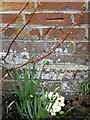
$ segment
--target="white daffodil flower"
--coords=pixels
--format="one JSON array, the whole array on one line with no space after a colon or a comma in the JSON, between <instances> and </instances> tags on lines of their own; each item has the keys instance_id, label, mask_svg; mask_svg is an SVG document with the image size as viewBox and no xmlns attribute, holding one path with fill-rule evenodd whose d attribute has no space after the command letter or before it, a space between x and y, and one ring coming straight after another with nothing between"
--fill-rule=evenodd
<instances>
[{"instance_id":1,"label":"white daffodil flower","mask_svg":"<svg viewBox=\"0 0 90 120\"><path fill-rule=\"evenodd\" d=\"M54 105L52 107L54 111L55 112L59 112L61 110L61 106L57 105L57 103L54 103Z\"/></svg>"},{"instance_id":2,"label":"white daffodil flower","mask_svg":"<svg viewBox=\"0 0 90 120\"><path fill-rule=\"evenodd\" d=\"M46 92L45 97L49 97L48 98L50 102L49 105L46 106L47 111L51 113L52 116L56 116L56 113L61 111L61 107L64 107L65 105L64 100L65 102L65 98L63 96L59 96L58 92L55 93L51 92L50 93Z\"/></svg>"},{"instance_id":3,"label":"white daffodil flower","mask_svg":"<svg viewBox=\"0 0 90 120\"><path fill-rule=\"evenodd\" d=\"M63 103L65 100L65 99L62 95L60 98Z\"/></svg>"},{"instance_id":4,"label":"white daffodil flower","mask_svg":"<svg viewBox=\"0 0 90 120\"><path fill-rule=\"evenodd\" d=\"M53 92L51 92L48 94L48 98L51 99L53 96Z\"/></svg>"},{"instance_id":5,"label":"white daffodil flower","mask_svg":"<svg viewBox=\"0 0 90 120\"><path fill-rule=\"evenodd\" d=\"M51 108L50 112L52 116L56 116L56 112L52 109Z\"/></svg>"},{"instance_id":6,"label":"white daffodil flower","mask_svg":"<svg viewBox=\"0 0 90 120\"><path fill-rule=\"evenodd\" d=\"M58 102L58 105L62 107L66 106L65 105L64 102Z\"/></svg>"},{"instance_id":7,"label":"white daffodil flower","mask_svg":"<svg viewBox=\"0 0 90 120\"><path fill-rule=\"evenodd\" d=\"M65 100L65 98L62 96L56 99L58 100L55 101L64 102Z\"/></svg>"}]
</instances>

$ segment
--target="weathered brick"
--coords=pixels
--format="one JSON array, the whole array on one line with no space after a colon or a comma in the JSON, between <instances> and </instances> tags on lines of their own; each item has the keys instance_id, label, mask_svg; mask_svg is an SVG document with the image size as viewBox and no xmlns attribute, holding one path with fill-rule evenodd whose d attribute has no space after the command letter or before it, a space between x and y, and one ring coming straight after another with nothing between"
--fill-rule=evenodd
<instances>
[{"instance_id":1,"label":"weathered brick","mask_svg":"<svg viewBox=\"0 0 90 120\"><path fill-rule=\"evenodd\" d=\"M83 2L42 2L40 7L37 9L42 10L81 10L81 6L85 3Z\"/></svg>"},{"instance_id":2,"label":"weathered brick","mask_svg":"<svg viewBox=\"0 0 90 120\"><path fill-rule=\"evenodd\" d=\"M23 48L25 48L31 53L42 53L46 52L47 48L46 43L42 42L37 42L31 41L33 42L29 42L23 43Z\"/></svg>"},{"instance_id":3,"label":"weathered brick","mask_svg":"<svg viewBox=\"0 0 90 120\"><path fill-rule=\"evenodd\" d=\"M21 33L19 36L19 38L20 38L24 39L23 38L27 39L25 38L35 40L40 38L40 36L39 29L33 29L29 30L31 29L28 30L26 27ZM19 27L18 30L20 29Z\"/></svg>"},{"instance_id":4,"label":"weathered brick","mask_svg":"<svg viewBox=\"0 0 90 120\"><path fill-rule=\"evenodd\" d=\"M2 2L2 8L0 8L0 10L21 10L26 4L26 2ZM26 10L31 10L35 7L34 6L33 2L29 2L31 3L26 7Z\"/></svg>"},{"instance_id":5,"label":"weathered brick","mask_svg":"<svg viewBox=\"0 0 90 120\"><path fill-rule=\"evenodd\" d=\"M88 10L90 10L90 0L88 3Z\"/></svg>"},{"instance_id":6,"label":"weathered brick","mask_svg":"<svg viewBox=\"0 0 90 120\"><path fill-rule=\"evenodd\" d=\"M7 28L9 29L5 30L3 34L5 35L3 36L11 37L16 35L16 33L17 33L15 28Z\"/></svg>"},{"instance_id":7,"label":"weathered brick","mask_svg":"<svg viewBox=\"0 0 90 120\"><path fill-rule=\"evenodd\" d=\"M18 37L20 39L30 39L35 40L40 38L40 36L39 29L30 29L30 26L28 30L28 28L26 28L22 31ZM9 37L9 38L13 38L16 36L14 35L18 35L17 34L20 30L22 28L18 27L14 27L12 28L8 28L3 32L2 36L6 38Z\"/></svg>"},{"instance_id":8,"label":"weathered brick","mask_svg":"<svg viewBox=\"0 0 90 120\"><path fill-rule=\"evenodd\" d=\"M78 54L80 55L76 54L70 54L72 55L68 54L69 55L61 54L61 52L58 56L56 52L56 54L54 53L52 54L46 58L49 59L53 60L53 64L59 64L64 63L68 63L81 64L85 65L88 64L89 60L89 59L88 55L82 55Z\"/></svg>"},{"instance_id":9,"label":"weathered brick","mask_svg":"<svg viewBox=\"0 0 90 120\"><path fill-rule=\"evenodd\" d=\"M23 51L22 42L18 41L15 41L11 48L13 51L22 52ZM8 41L3 41L2 44L2 49L5 51L7 51L9 46L12 41L10 41L6 40Z\"/></svg>"},{"instance_id":10,"label":"weathered brick","mask_svg":"<svg viewBox=\"0 0 90 120\"><path fill-rule=\"evenodd\" d=\"M16 82L14 81L3 81L2 88L2 90L8 90L13 89L13 83L15 86Z\"/></svg>"},{"instance_id":11,"label":"weathered brick","mask_svg":"<svg viewBox=\"0 0 90 120\"><path fill-rule=\"evenodd\" d=\"M0 10L2 10L2 2L0 2Z\"/></svg>"},{"instance_id":12,"label":"weathered brick","mask_svg":"<svg viewBox=\"0 0 90 120\"><path fill-rule=\"evenodd\" d=\"M28 24L32 25L30 24L35 25L59 25L64 26L71 25L71 14L56 13L37 13L39 14L35 14L31 20L32 21ZM29 20L30 15L26 15L26 21Z\"/></svg>"},{"instance_id":13,"label":"weathered brick","mask_svg":"<svg viewBox=\"0 0 90 120\"><path fill-rule=\"evenodd\" d=\"M56 52L57 56L59 54L66 54L73 53L74 49L73 43L69 42L68 43L64 42L57 50L56 48ZM48 52L54 48L54 47L58 45L59 42L47 42L47 51L48 49L47 53ZM59 48L60 48L60 49L59 50Z\"/></svg>"},{"instance_id":14,"label":"weathered brick","mask_svg":"<svg viewBox=\"0 0 90 120\"><path fill-rule=\"evenodd\" d=\"M65 35L66 35L69 30L68 28L58 29L59 28L52 29L54 28L46 28L44 29L43 30L43 34L42 38L45 39L55 39L53 38L59 39L63 39ZM67 39L74 40L83 40L85 37L85 29L83 28L74 28L72 32L73 33L69 35Z\"/></svg>"},{"instance_id":15,"label":"weathered brick","mask_svg":"<svg viewBox=\"0 0 90 120\"><path fill-rule=\"evenodd\" d=\"M0 14L0 23L9 23L14 19L17 14L2 14L4 15ZM19 16L16 21L12 22L18 24L23 24L23 21L21 16Z\"/></svg>"},{"instance_id":16,"label":"weathered brick","mask_svg":"<svg viewBox=\"0 0 90 120\"><path fill-rule=\"evenodd\" d=\"M80 42L76 43L76 52L81 53L89 53L90 51L90 43L84 42Z\"/></svg>"},{"instance_id":17,"label":"weathered brick","mask_svg":"<svg viewBox=\"0 0 90 120\"><path fill-rule=\"evenodd\" d=\"M88 65L89 59L88 55L87 54L83 55L84 54L80 55L77 54L72 56L74 60L74 63L79 64L81 64Z\"/></svg>"},{"instance_id":18,"label":"weathered brick","mask_svg":"<svg viewBox=\"0 0 90 120\"><path fill-rule=\"evenodd\" d=\"M78 24L90 24L90 13L83 13L83 14L80 19L79 18ZM75 21L76 19L77 18L79 14L75 14Z\"/></svg>"},{"instance_id":19,"label":"weathered brick","mask_svg":"<svg viewBox=\"0 0 90 120\"><path fill-rule=\"evenodd\" d=\"M90 27L88 30L88 40L90 40Z\"/></svg>"},{"instance_id":20,"label":"weathered brick","mask_svg":"<svg viewBox=\"0 0 90 120\"><path fill-rule=\"evenodd\" d=\"M24 48L27 49L28 52L31 53L39 53L37 54L46 52L47 48L46 43L42 42L33 42L35 41L29 42L23 42L23 39L22 41L18 41L14 42L14 43L11 48L13 51L16 51L20 53L20 52L24 51ZM3 41L2 44L2 49L5 51L7 51L8 48L11 42L12 41Z\"/></svg>"}]
</instances>

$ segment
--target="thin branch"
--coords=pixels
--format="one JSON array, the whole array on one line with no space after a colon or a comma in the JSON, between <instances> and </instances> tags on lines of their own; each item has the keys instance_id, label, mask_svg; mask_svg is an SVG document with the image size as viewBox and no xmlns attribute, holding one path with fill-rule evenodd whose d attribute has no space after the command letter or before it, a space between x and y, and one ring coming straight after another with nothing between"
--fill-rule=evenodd
<instances>
[{"instance_id":1,"label":"thin branch","mask_svg":"<svg viewBox=\"0 0 90 120\"><path fill-rule=\"evenodd\" d=\"M26 3L26 4L22 9L15 17L12 21L11 21L1 30L0 31L1 32L5 30L6 30L7 27L11 25L9 24L12 24L20 15L26 8L29 4L29 2Z\"/></svg>"}]
</instances>

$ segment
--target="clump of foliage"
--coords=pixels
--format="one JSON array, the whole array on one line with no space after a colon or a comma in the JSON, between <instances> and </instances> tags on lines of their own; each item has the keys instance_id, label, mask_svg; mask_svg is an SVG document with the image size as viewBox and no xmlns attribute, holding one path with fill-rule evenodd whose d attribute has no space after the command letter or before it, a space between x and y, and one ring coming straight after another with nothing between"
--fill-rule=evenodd
<instances>
[{"instance_id":1,"label":"clump of foliage","mask_svg":"<svg viewBox=\"0 0 90 120\"><path fill-rule=\"evenodd\" d=\"M61 111L61 107L64 107L65 103L64 105L64 97L60 96L59 95L57 91L59 90L59 87L58 87L52 92L51 93L49 87L47 91L47 93L44 89L40 84L41 80L41 78L44 67L44 66L49 62L45 61L42 66L42 69L39 76L37 77L35 77L36 71L35 67L35 63L33 63L32 69L26 70L22 70L23 76L22 74L23 80L22 82L19 72L16 70L15 69L17 83L17 87L16 85L13 86L14 90L16 93L19 99L19 102L16 103L17 108L19 115L20 113L21 119L26 119L30 120L30 119L34 120L38 118L44 119L52 116L56 116L58 112L60 115L65 113L63 112L65 111Z\"/></svg>"},{"instance_id":2,"label":"clump of foliage","mask_svg":"<svg viewBox=\"0 0 90 120\"><path fill-rule=\"evenodd\" d=\"M80 96L84 96L90 93L90 82L88 81L81 80L79 81L80 89L81 89L80 92Z\"/></svg>"}]
</instances>

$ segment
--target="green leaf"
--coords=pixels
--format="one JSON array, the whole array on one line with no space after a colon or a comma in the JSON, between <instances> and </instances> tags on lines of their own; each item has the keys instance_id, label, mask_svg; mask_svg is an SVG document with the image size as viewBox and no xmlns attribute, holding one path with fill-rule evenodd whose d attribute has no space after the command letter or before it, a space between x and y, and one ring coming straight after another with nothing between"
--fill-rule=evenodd
<instances>
[{"instance_id":1,"label":"green leaf","mask_svg":"<svg viewBox=\"0 0 90 120\"><path fill-rule=\"evenodd\" d=\"M19 88L22 95L23 95L23 86L20 79L18 71L16 69L16 76Z\"/></svg>"},{"instance_id":2,"label":"green leaf","mask_svg":"<svg viewBox=\"0 0 90 120\"><path fill-rule=\"evenodd\" d=\"M14 84L13 86L13 90L15 91L18 96L20 96L19 92L16 86Z\"/></svg>"},{"instance_id":3,"label":"green leaf","mask_svg":"<svg viewBox=\"0 0 90 120\"><path fill-rule=\"evenodd\" d=\"M43 64L43 69L45 66L46 65L49 63L47 59Z\"/></svg>"},{"instance_id":4,"label":"green leaf","mask_svg":"<svg viewBox=\"0 0 90 120\"><path fill-rule=\"evenodd\" d=\"M36 85L37 85L37 82L34 80L32 80L33 84Z\"/></svg>"},{"instance_id":5,"label":"green leaf","mask_svg":"<svg viewBox=\"0 0 90 120\"><path fill-rule=\"evenodd\" d=\"M61 115L64 114L64 111L59 111L59 112Z\"/></svg>"},{"instance_id":6,"label":"green leaf","mask_svg":"<svg viewBox=\"0 0 90 120\"><path fill-rule=\"evenodd\" d=\"M16 104L18 112L21 116L23 119L23 114L22 110L19 106L17 102Z\"/></svg>"},{"instance_id":7,"label":"green leaf","mask_svg":"<svg viewBox=\"0 0 90 120\"><path fill-rule=\"evenodd\" d=\"M66 115L74 109L76 107L71 107L71 108L67 110L64 114L64 117Z\"/></svg>"},{"instance_id":8,"label":"green leaf","mask_svg":"<svg viewBox=\"0 0 90 120\"><path fill-rule=\"evenodd\" d=\"M34 101L34 110L36 116L37 113L37 100L35 96Z\"/></svg>"},{"instance_id":9,"label":"green leaf","mask_svg":"<svg viewBox=\"0 0 90 120\"><path fill-rule=\"evenodd\" d=\"M53 94L57 92L60 88L61 87L59 87L55 88L55 90L53 92Z\"/></svg>"},{"instance_id":10,"label":"green leaf","mask_svg":"<svg viewBox=\"0 0 90 120\"><path fill-rule=\"evenodd\" d=\"M35 71L35 63L33 63L33 67L32 72L30 76L30 80L33 80L34 79Z\"/></svg>"},{"instance_id":11,"label":"green leaf","mask_svg":"<svg viewBox=\"0 0 90 120\"><path fill-rule=\"evenodd\" d=\"M27 101L27 107L30 118L33 118L31 111L31 107L28 100Z\"/></svg>"},{"instance_id":12,"label":"green leaf","mask_svg":"<svg viewBox=\"0 0 90 120\"><path fill-rule=\"evenodd\" d=\"M32 54L31 59L30 57L30 62L31 64L35 56L35 54Z\"/></svg>"}]
</instances>

